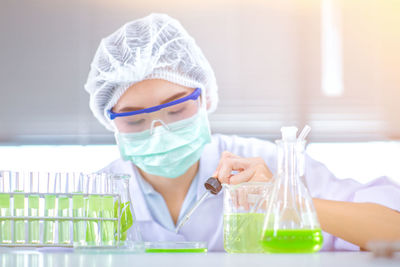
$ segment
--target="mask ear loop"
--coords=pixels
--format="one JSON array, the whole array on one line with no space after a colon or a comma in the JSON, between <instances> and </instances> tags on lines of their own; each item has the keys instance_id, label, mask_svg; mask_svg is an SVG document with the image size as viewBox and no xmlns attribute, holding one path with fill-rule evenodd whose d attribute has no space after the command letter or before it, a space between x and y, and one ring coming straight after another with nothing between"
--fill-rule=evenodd
<instances>
[{"instance_id":1,"label":"mask ear loop","mask_svg":"<svg viewBox=\"0 0 400 267\"><path fill-rule=\"evenodd\" d=\"M150 135L153 135L155 127L154 128L155 123L159 122L166 130L170 131L170 129L162 120L158 119L154 120L153 120L150 127Z\"/></svg>"}]
</instances>

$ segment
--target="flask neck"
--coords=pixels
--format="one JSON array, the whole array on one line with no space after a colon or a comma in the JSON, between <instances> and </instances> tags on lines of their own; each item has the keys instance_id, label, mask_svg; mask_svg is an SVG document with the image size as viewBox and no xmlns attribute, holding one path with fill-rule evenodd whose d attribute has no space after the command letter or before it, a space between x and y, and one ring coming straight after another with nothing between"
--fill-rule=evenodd
<instances>
[{"instance_id":1,"label":"flask neck","mask_svg":"<svg viewBox=\"0 0 400 267\"><path fill-rule=\"evenodd\" d=\"M277 179L284 180L286 184L293 184L296 180L304 175L304 168L305 170L304 161L304 152L305 142L299 142L276 140L277 148Z\"/></svg>"}]
</instances>

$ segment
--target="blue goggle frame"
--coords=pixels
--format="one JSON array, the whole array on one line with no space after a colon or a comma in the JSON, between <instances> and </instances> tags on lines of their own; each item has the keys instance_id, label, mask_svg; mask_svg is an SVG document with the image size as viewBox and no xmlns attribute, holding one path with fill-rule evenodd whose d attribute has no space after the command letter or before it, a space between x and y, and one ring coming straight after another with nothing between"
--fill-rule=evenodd
<instances>
[{"instance_id":1,"label":"blue goggle frame","mask_svg":"<svg viewBox=\"0 0 400 267\"><path fill-rule=\"evenodd\" d=\"M196 88L193 93L184 97L178 99L167 103L155 106L148 108L135 111L128 112L118 113L113 112L112 109L108 110L107 112L111 120L113 120L118 117L122 117L136 115L146 113L151 113L167 107L182 103L188 100L197 100L197 99L201 94L201 90L200 88Z\"/></svg>"}]
</instances>

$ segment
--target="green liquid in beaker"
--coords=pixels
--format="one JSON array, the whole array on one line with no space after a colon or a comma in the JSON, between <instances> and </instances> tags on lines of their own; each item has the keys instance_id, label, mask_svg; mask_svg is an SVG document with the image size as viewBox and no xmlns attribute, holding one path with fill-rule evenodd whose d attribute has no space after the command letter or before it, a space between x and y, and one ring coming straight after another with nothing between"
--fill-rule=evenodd
<instances>
[{"instance_id":1,"label":"green liquid in beaker","mask_svg":"<svg viewBox=\"0 0 400 267\"><path fill-rule=\"evenodd\" d=\"M30 220L28 224L29 224L29 243L36 244L40 243L40 239L39 220ZM37 195L30 195L28 198L28 215L36 217L39 216L39 196Z\"/></svg>"},{"instance_id":2,"label":"green liquid in beaker","mask_svg":"<svg viewBox=\"0 0 400 267\"><path fill-rule=\"evenodd\" d=\"M105 245L114 245L114 231L115 233L114 221L102 221L102 225L101 229L102 235L102 244ZM104 196L102 199L102 218L106 218L109 219L114 218L114 201L113 196Z\"/></svg>"},{"instance_id":3,"label":"green liquid in beaker","mask_svg":"<svg viewBox=\"0 0 400 267\"><path fill-rule=\"evenodd\" d=\"M53 220L45 220L44 223L44 243L47 244L51 244L55 243L55 221ZM56 208L55 210L56 196L54 195L46 195L45 198L45 217L52 217L56 216Z\"/></svg>"},{"instance_id":4,"label":"green liquid in beaker","mask_svg":"<svg viewBox=\"0 0 400 267\"><path fill-rule=\"evenodd\" d=\"M60 220L58 225L59 239L59 243L66 244L70 243L71 239L70 234L70 221L68 220ZM68 217L69 215L69 198L65 196L60 196L58 199L58 213L59 217Z\"/></svg>"},{"instance_id":5,"label":"green liquid in beaker","mask_svg":"<svg viewBox=\"0 0 400 267\"><path fill-rule=\"evenodd\" d=\"M18 243L25 243L25 224L24 220L15 220L14 227L14 234L15 242ZM23 195L14 195L14 216L16 217L20 217L24 216L24 212L25 196Z\"/></svg>"},{"instance_id":6,"label":"green liquid in beaker","mask_svg":"<svg viewBox=\"0 0 400 267\"><path fill-rule=\"evenodd\" d=\"M86 238L87 244L90 245L100 245L100 236L99 221L97 220L89 220L91 221L87 221ZM87 203L87 217L90 218L100 218L100 213L102 204L102 200L100 196L92 195L91 194L88 198Z\"/></svg>"},{"instance_id":7,"label":"green liquid in beaker","mask_svg":"<svg viewBox=\"0 0 400 267\"><path fill-rule=\"evenodd\" d=\"M73 232L74 244L77 245L85 245L86 243L85 228L85 221L78 220L74 220L73 225ZM74 195L72 198L73 213L73 217L84 217L84 199L83 195Z\"/></svg>"},{"instance_id":8,"label":"green liquid in beaker","mask_svg":"<svg viewBox=\"0 0 400 267\"><path fill-rule=\"evenodd\" d=\"M224 247L227 252L232 253L259 253L263 252L263 248L261 245L261 236L263 227L264 219L264 214L260 213L235 213L233 214L228 214L224 215Z\"/></svg>"},{"instance_id":9,"label":"green liquid in beaker","mask_svg":"<svg viewBox=\"0 0 400 267\"><path fill-rule=\"evenodd\" d=\"M264 238L262 242L263 247L265 251L275 253L308 253L315 252L321 249L323 241L322 233L320 229L303 229L289 230L283 229L285 230L277 230L274 234L274 230L268 230L264 232Z\"/></svg>"},{"instance_id":10,"label":"green liquid in beaker","mask_svg":"<svg viewBox=\"0 0 400 267\"><path fill-rule=\"evenodd\" d=\"M3 219L1 220L0 221L0 243L12 243L12 239L11 230L12 230L11 225L11 220ZM2 193L4 194L0 194L0 216L11 216L10 199L10 194L6 194Z\"/></svg>"}]
</instances>

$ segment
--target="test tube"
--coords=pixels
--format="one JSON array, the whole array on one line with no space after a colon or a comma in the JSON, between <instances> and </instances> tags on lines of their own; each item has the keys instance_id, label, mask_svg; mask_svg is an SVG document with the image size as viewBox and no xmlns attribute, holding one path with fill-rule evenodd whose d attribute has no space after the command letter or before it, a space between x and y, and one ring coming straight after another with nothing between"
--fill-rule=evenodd
<instances>
[{"instance_id":1,"label":"test tube","mask_svg":"<svg viewBox=\"0 0 400 267\"><path fill-rule=\"evenodd\" d=\"M80 174L73 177L73 192L74 194L72 198L73 217L85 217L84 210L84 199L83 194L84 192L83 174ZM73 225L73 233L74 245L78 245L81 246L86 244L85 229L85 221L81 220L74 220Z\"/></svg>"},{"instance_id":2,"label":"test tube","mask_svg":"<svg viewBox=\"0 0 400 267\"><path fill-rule=\"evenodd\" d=\"M102 244L105 245L110 245L108 246L114 245L114 231L115 233L114 221L102 221L101 229L102 235ZM114 200L113 196L102 196L102 205L101 214L103 218L109 219L114 218ZM104 194L112 194L112 186L111 175L104 173L100 176L101 182L101 188Z\"/></svg>"},{"instance_id":3,"label":"test tube","mask_svg":"<svg viewBox=\"0 0 400 267\"><path fill-rule=\"evenodd\" d=\"M62 195L62 193L69 193L69 185L68 187L70 173L65 173L61 174L60 172L58 179L57 179L61 184L61 189L60 193L61 193L58 198L58 216L61 217L69 217L69 197L66 195ZM70 221L68 220L59 220L58 226L59 238L59 243L65 244L69 244L71 242L70 229Z\"/></svg>"},{"instance_id":4,"label":"test tube","mask_svg":"<svg viewBox=\"0 0 400 267\"><path fill-rule=\"evenodd\" d=\"M99 195L99 188L98 188L100 184L97 180L97 174L91 174L88 178L88 192L89 194L86 209L86 214L88 218L97 218L89 221L87 223L86 236L86 240L88 245L96 245L96 246L100 245L100 225L98 219L100 218L100 214L102 203L101 197Z\"/></svg>"},{"instance_id":5,"label":"test tube","mask_svg":"<svg viewBox=\"0 0 400 267\"><path fill-rule=\"evenodd\" d=\"M10 198L11 176L9 171L0 171L0 216L11 216ZM7 219L2 219L0 222L0 243L5 243L7 244L12 243L12 235L11 220Z\"/></svg>"},{"instance_id":6,"label":"test tube","mask_svg":"<svg viewBox=\"0 0 400 267\"><path fill-rule=\"evenodd\" d=\"M39 215L39 175L41 175L37 172L30 172L29 176L30 186L30 193L28 199L28 216L34 217L38 217ZM29 234L29 243L34 244L39 244L40 242L40 235L39 220L31 219L28 224Z\"/></svg>"},{"instance_id":7,"label":"test tube","mask_svg":"<svg viewBox=\"0 0 400 267\"><path fill-rule=\"evenodd\" d=\"M25 195L23 194L15 194L13 195L14 205L14 217L23 217L25 214ZM15 243L25 243L25 222L22 218L22 220L15 220L14 223L14 235ZM16 193L23 193L24 191L24 177L22 172L15 172L12 176L13 192Z\"/></svg>"},{"instance_id":8,"label":"test tube","mask_svg":"<svg viewBox=\"0 0 400 267\"><path fill-rule=\"evenodd\" d=\"M47 194L45 194L45 207L44 216L47 217L55 217L56 215L56 197L57 196L53 195L56 191L56 178L57 176L53 173L48 173L47 178ZM55 221L53 220L45 220L44 223L44 243L47 244L54 244L55 242Z\"/></svg>"}]
</instances>

